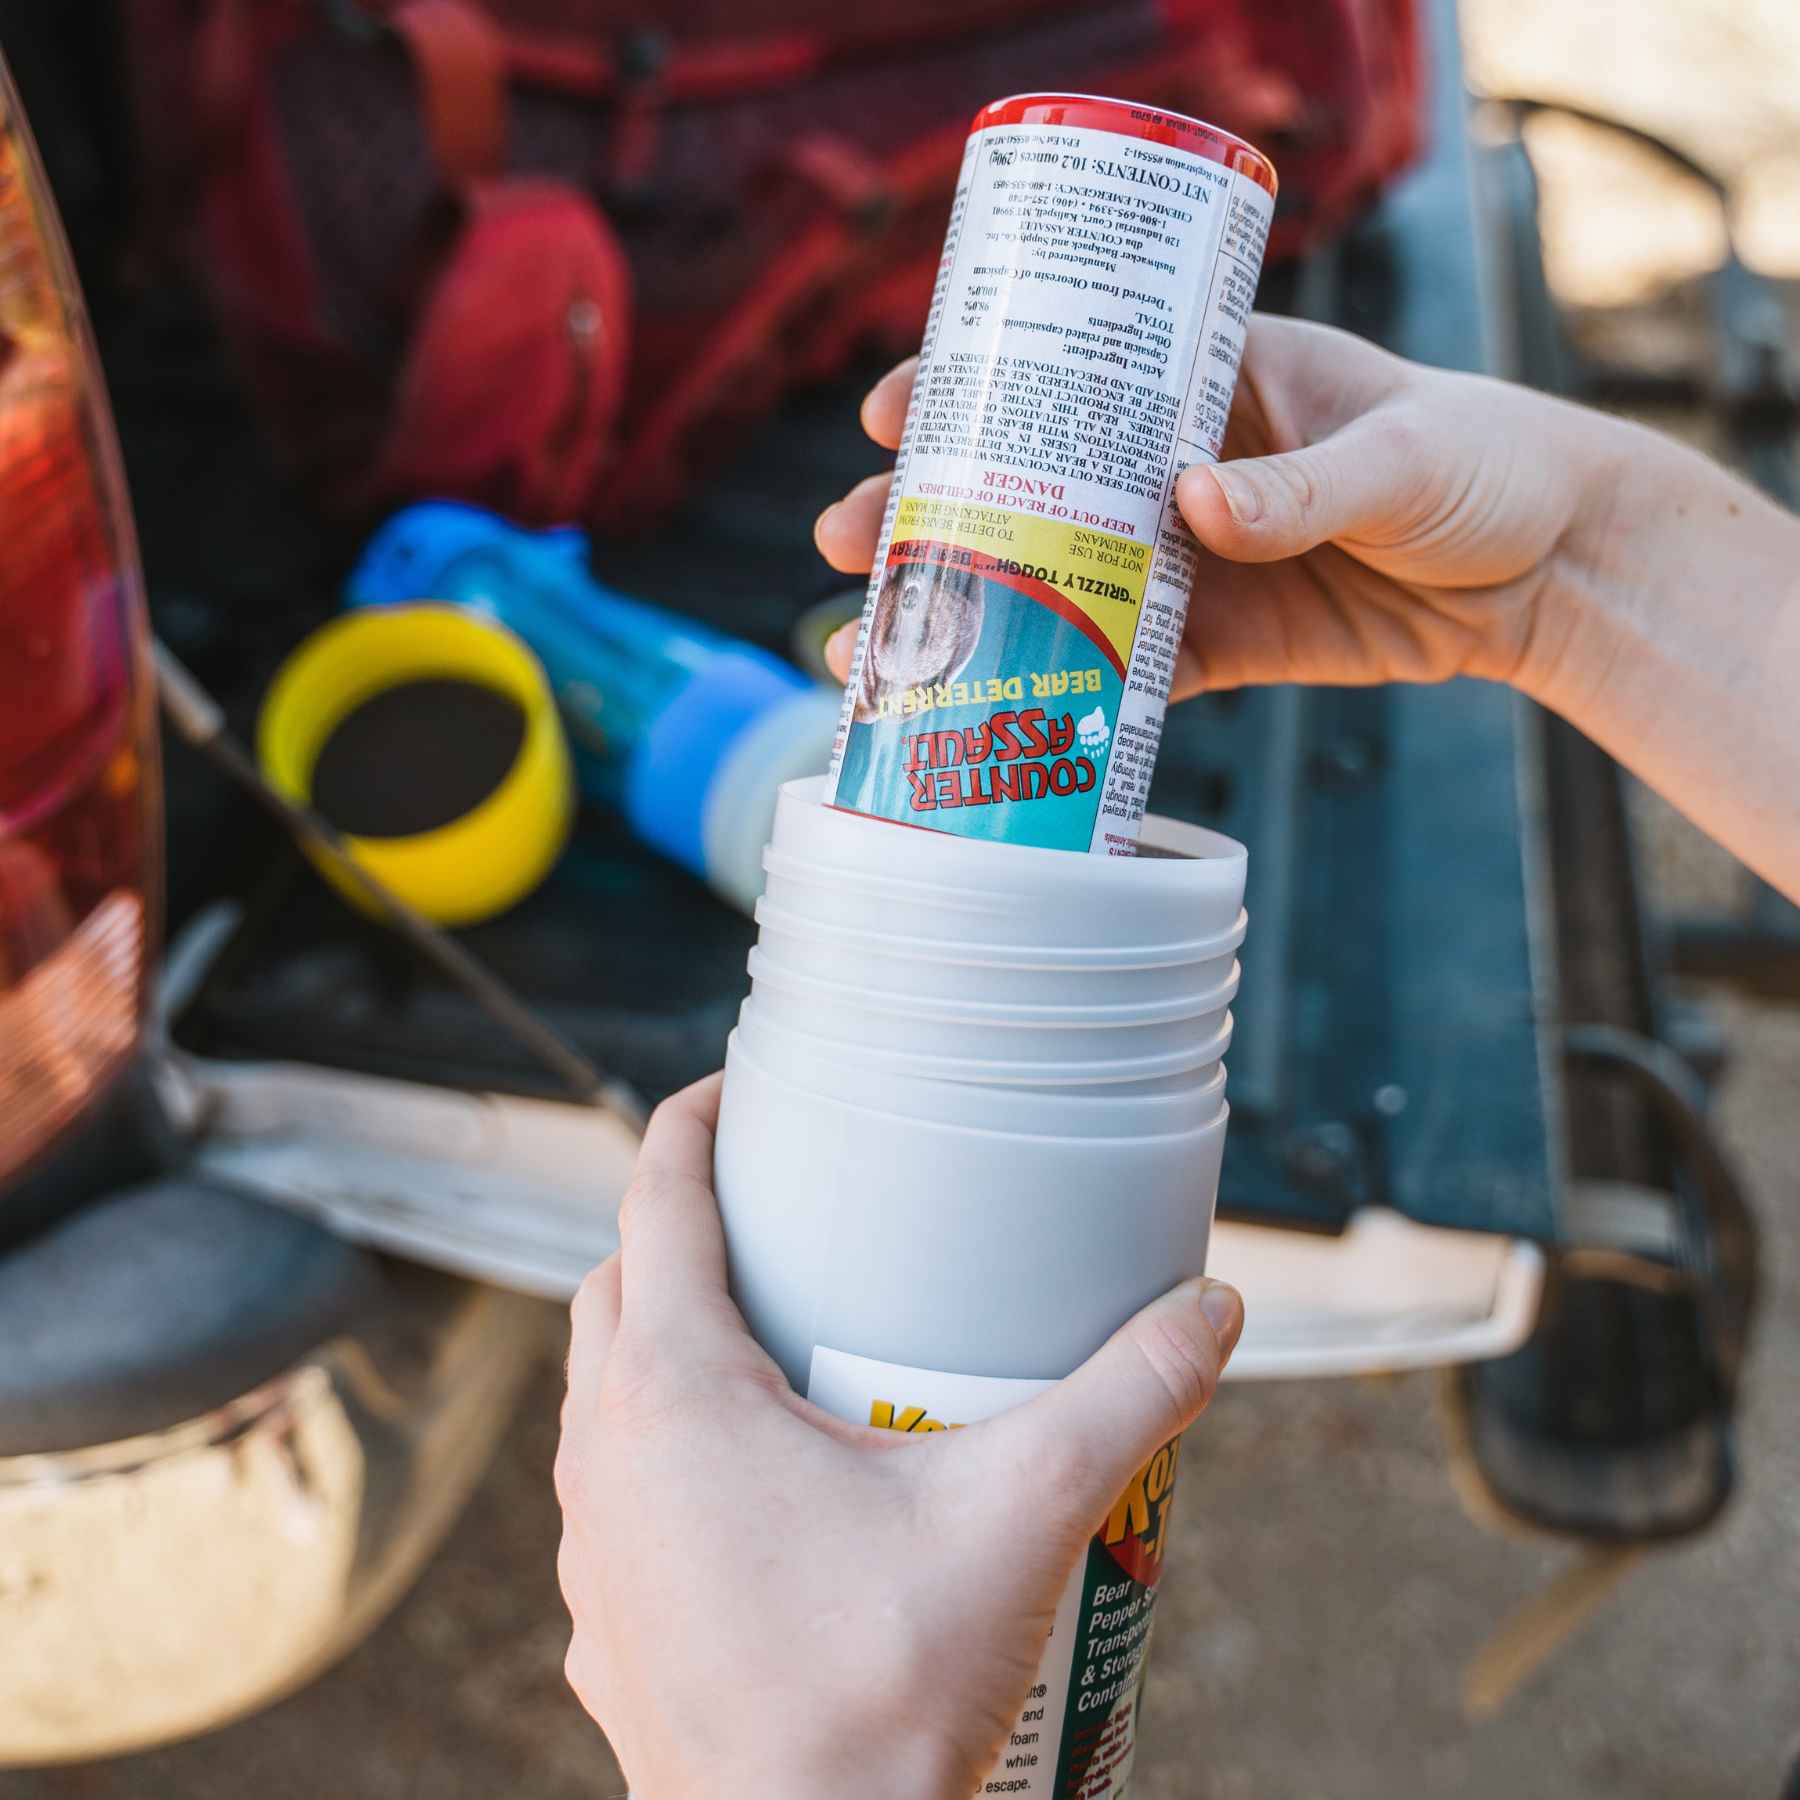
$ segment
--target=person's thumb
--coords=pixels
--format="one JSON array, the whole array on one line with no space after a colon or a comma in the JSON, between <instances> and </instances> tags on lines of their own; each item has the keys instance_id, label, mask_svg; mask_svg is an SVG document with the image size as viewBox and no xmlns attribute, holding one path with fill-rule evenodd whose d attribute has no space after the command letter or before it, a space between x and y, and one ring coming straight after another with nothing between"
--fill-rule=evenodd
<instances>
[{"instance_id":1,"label":"person's thumb","mask_svg":"<svg viewBox=\"0 0 1800 1800\"><path fill-rule=\"evenodd\" d=\"M1032 1494L1052 1493L1085 1535L1106 1514L1137 1471L1205 1409L1242 1330L1244 1307L1236 1291L1222 1282L1199 1278L1185 1282L1138 1313L1070 1376L1023 1405L999 1416L983 1427L989 1453L1011 1465L1031 1471Z\"/></svg>"},{"instance_id":2,"label":"person's thumb","mask_svg":"<svg viewBox=\"0 0 1800 1800\"><path fill-rule=\"evenodd\" d=\"M1396 511L1397 497L1415 489L1419 472L1409 466L1400 433L1374 429L1366 418L1319 442L1291 452L1212 465L1194 464L1184 471L1176 486L1176 504L1203 546L1232 561L1261 562L1299 555L1333 539L1379 536Z\"/></svg>"}]
</instances>

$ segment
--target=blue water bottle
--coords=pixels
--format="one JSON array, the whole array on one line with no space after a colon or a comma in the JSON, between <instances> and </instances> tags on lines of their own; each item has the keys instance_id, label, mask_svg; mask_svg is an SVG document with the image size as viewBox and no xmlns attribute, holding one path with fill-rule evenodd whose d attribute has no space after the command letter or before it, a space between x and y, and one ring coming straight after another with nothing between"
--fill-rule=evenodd
<instances>
[{"instance_id":1,"label":"blue water bottle","mask_svg":"<svg viewBox=\"0 0 1800 1800\"><path fill-rule=\"evenodd\" d=\"M761 860L781 783L826 770L842 698L781 659L687 618L615 593L597 582L589 571L587 538L578 528L527 531L475 506L429 501L403 510L378 530L346 584L346 604L361 607L430 599L458 604L499 621L528 644L542 663L565 721L583 794L620 812L638 835L748 911L763 888Z\"/></svg>"}]
</instances>

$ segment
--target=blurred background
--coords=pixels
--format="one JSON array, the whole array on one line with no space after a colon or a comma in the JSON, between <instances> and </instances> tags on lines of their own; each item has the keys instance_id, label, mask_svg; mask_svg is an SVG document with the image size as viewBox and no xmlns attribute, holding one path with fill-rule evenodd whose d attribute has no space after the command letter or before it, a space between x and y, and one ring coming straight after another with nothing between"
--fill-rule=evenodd
<instances>
[{"instance_id":1,"label":"blurred background","mask_svg":"<svg viewBox=\"0 0 1800 1800\"><path fill-rule=\"evenodd\" d=\"M127 531L95 529L115 614L83 616L80 653L118 672L105 756L79 830L6 835L18 798L0 786L0 1800L617 1796L614 1764L565 1687L551 1481L563 1347L558 1291L596 1246L570 1166L614 1180L630 1135L569 1138L560 1095L600 1070L652 1098L716 1063L750 941L729 849L637 806L622 748L697 666L814 751L817 648L861 602L812 557L815 509L881 459L859 442L853 404L870 375L915 338L967 105L919 101L918 62L974 100L1096 65L1108 87L1175 78L1157 9L925 6L818 64L734 47L725 76L691 77L687 32L737 41L743 22L672 4L642 30L576 40L552 0L494 7L512 33L511 164L489 100L493 47L464 9L204 0L0 7L0 44L37 137L94 321L145 556L142 613ZM1197 1799L1782 1795L1800 1747L1800 921L1678 816L1502 696L1210 699L1171 730L1155 803L1251 843L1255 889L1224 1203L1246 1230L1342 1239L1370 1208L1467 1240L1529 1246L1544 1285L1527 1340L1479 1374L1415 1367L1229 1387L1188 1449L1134 1793ZM1194 8L1185 88L1154 97L1262 143L1283 171L1285 208L1262 302L1568 392L1703 444L1793 502L1800 341L1800 14L1788 0L1466 0ZM531 526L591 527L573 602L614 659L560 673L556 575L521 575L513 626L545 664L575 760L516 893L418 902L575 1048L574 1074L313 873L212 755L150 726L145 618L277 766L258 713L307 635L364 599L411 598L394 558L437 553L444 524L367 547L403 503L439 494ZM1365 884L1344 837L1381 847L1443 922L1362 967L1313 967L1307 921ZM1466 980L1455 1057L1396 1001L1354 1095L1288 1051L1285 1021ZM54 344L67 284L19 224L22 162L0 165L0 346ZM103 514L121 516L78 356L45 364ZM1485 849L1447 869L1428 802L1446 767L1479 771L1470 805ZM1404 1108L1435 1064L1471 1121L1461 1140L1423 1143ZM114 976L135 998L69 1048L56 1023ZM0 488L0 557L23 567L36 488ZM425 1158L501 1171L407 1212ZM0 404L0 458L61 442ZM39 691L0 632L0 714ZM450 1096L507 1094L515 1110L455 1111Z\"/></svg>"}]
</instances>

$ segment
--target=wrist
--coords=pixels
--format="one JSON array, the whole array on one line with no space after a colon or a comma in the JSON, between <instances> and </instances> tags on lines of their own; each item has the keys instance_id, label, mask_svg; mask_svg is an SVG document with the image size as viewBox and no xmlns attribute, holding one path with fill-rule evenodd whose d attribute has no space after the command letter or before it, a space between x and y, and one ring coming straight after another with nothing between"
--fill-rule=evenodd
<instances>
[{"instance_id":1,"label":"wrist","mask_svg":"<svg viewBox=\"0 0 1800 1800\"><path fill-rule=\"evenodd\" d=\"M1578 408L1569 408L1581 424L1564 449L1573 499L1567 523L1537 574L1530 633L1510 680L1525 695L1583 727L1602 705L1608 684L1632 658L1633 649L1668 636L1679 620L1682 594L1694 590L1697 533L1688 528L1690 505L1697 482L1735 484L1717 465L1647 428Z\"/></svg>"},{"instance_id":2,"label":"wrist","mask_svg":"<svg viewBox=\"0 0 1800 1800\"><path fill-rule=\"evenodd\" d=\"M1788 701L1781 677L1800 652L1800 521L1702 453L1644 427L1588 414L1593 426L1577 462L1580 500L1546 567L1529 655L1521 659L1514 685L1591 737L1719 834L1749 842L1768 836L1765 822L1739 821L1717 799L1721 787L1741 784L1743 771L1787 769L1793 760Z\"/></svg>"}]
</instances>

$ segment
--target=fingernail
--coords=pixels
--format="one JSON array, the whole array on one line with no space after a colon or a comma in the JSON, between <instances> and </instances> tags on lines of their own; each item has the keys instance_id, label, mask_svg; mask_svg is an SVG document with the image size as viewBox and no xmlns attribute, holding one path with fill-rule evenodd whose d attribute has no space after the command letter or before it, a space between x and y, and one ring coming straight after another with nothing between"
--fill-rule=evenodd
<instances>
[{"instance_id":1,"label":"fingernail","mask_svg":"<svg viewBox=\"0 0 1800 1800\"><path fill-rule=\"evenodd\" d=\"M843 502L836 502L826 507L816 518L813 533L816 542L817 542L832 516L840 507Z\"/></svg>"},{"instance_id":2,"label":"fingernail","mask_svg":"<svg viewBox=\"0 0 1800 1800\"><path fill-rule=\"evenodd\" d=\"M840 651L846 661L853 654L855 638L861 622L853 619L835 630L826 641L824 651L827 663L833 663L838 659Z\"/></svg>"},{"instance_id":3,"label":"fingernail","mask_svg":"<svg viewBox=\"0 0 1800 1800\"><path fill-rule=\"evenodd\" d=\"M1241 525L1253 523L1261 517L1264 509L1262 496L1257 486L1228 471L1225 466L1215 466L1208 471L1219 488L1235 522Z\"/></svg>"},{"instance_id":4,"label":"fingernail","mask_svg":"<svg viewBox=\"0 0 1800 1800\"><path fill-rule=\"evenodd\" d=\"M1228 1356L1234 1348L1241 1332L1244 1316L1242 1301L1235 1289L1224 1283L1208 1279L1203 1282L1198 1304L1202 1313L1218 1338L1222 1352Z\"/></svg>"}]
</instances>

